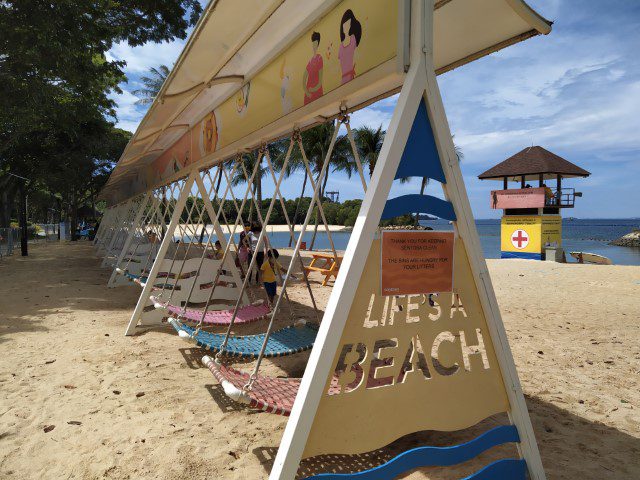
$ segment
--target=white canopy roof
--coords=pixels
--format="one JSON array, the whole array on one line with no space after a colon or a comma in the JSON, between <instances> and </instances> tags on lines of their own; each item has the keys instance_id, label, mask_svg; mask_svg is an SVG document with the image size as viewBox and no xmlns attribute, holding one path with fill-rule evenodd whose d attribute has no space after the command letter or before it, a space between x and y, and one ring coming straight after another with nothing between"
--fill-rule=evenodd
<instances>
[{"instance_id":1,"label":"white canopy roof","mask_svg":"<svg viewBox=\"0 0 640 480\"><path fill-rule=\"evenodd\" d=\"M236 93L243 84L257 73L340 2L335 0L211 0L173 69L122 155L103 192L103 197L119 201L133 194L130 179L175 143L181 136L221 103ZM521 0L441 0L436 2L434 18L435 26L434 56L437 73L445 72L535 35L550 33L551 23L538 15ZM402 77L397 74L393 79L367 88L366 96L369 100L391 94L401 85ZM318 122L317 118L306 119L306 125ZM200 161L203 165L213 160L214 156ZM361 96L358 100L361 105L366 99Z\"/></svg>"}]
</instances>

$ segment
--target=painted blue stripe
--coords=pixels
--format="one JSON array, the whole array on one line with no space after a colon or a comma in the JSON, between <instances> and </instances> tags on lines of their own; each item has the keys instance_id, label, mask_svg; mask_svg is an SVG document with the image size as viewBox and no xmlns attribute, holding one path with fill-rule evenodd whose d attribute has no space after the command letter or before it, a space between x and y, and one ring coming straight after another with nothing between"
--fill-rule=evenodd
<instances>
[{"instance_id":1,"label":"painted blue stripe","mask_svg":"<svg viewBox=\"0 0 640 480\"><path fill-rule=\"evenodd\" d=\"M508 258L517 259L522 259L541 260L542 258L541 253L519 252L515 252L501 251L501 258L510 259Z\"/></svg>"},{"instance_id":2,"label":"painted blue stripe","mask_svg":"<svg viewBox=\"0 0 640 480\"><path fill-rule=\"evenodd\" d=\"M432 130L424 101L421 101L419 106L396 174L395 179L407 177L429 177L442 183L446 183Z\"/></svg>"},{"instance_id":3,"label":"painted blue stripe","mask_svg":"<svg viewBox=\"0 0 640 480\"><path fill-rule=\"evenodd\" d=\"M456 217L452 204L449 202L429 195L409 194L387 200L382 215L383 220L406 214L418 213L431 214L446 220L455 221Z\"/></svg>"},{"instance_id":4,"label":"painted blue stripe","mask_svg":"<svg viewBox=\"0 0 640 480\"><path fill-rule=\"evenodd\" d=\"M519 459L504 459L491 463L486 467L472 475L464 478L463 480L526 480L527 476L526 473L527 469L525 460Z\"/></svg>"},{"instance_id":5,"label":"painted blue stripe","mask_svg":"<svg viewBox=\"0 0 640 480\"><path fill-rule=\"evenodd\" d=\"M495 427L476 438L464 444L447 447L421 447L404 452L388 462L384 464L369 470L348 474L321 474L310 477L308 479L336 480L345 479L370 480L391 479L417 468L431 466L448 466L457 464L467 461L496 446L513 442L519 442L518 430L512 425ZM468 479L477 480L490 477L472 477ZM475 474L480 475L483 470Z\"/></svg>"}]
</instances>

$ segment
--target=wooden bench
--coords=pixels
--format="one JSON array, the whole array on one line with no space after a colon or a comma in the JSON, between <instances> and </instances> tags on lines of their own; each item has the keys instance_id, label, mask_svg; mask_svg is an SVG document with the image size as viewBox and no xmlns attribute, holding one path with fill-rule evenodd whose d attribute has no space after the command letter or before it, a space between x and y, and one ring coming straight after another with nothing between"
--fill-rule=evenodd
<instances>
[{"instance_id":1,"label":"wooden bench","mask_svg":"<svg viewBox=\"0 0 640 480\"><path fill-rule=\"evenodd\" d=\"M310 265L305 267L306 273L308 274L312 272L318 272L325 277L322 283L325 287L331 277L337 277L340 265L343 257L338 256L334 257L332 254L324 253L313 253Z\"/></svg>"}]
</instances>

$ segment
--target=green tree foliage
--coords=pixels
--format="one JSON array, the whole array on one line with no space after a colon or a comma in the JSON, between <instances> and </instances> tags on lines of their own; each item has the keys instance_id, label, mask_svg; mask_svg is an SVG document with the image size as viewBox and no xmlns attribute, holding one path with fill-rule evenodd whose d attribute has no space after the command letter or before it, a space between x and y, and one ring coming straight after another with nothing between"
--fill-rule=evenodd
<instances>
[{"instance_id":1,"label":"green tree foliage","mask_svg":"<svg viewBox=\"0 0 640 480\"><path fill-rule=\"evenodd\" d=\"M71 215L89 190L93 199L130 135L114 128L115 106L110 94L120 92L118 84L124 80L123 63L109 59L107 52L117 42L126 42L133 45L184 38L188 27L194 24L202 10L198 0L132 0L125 2L94 0L5 0L0 3L0 133L0 183L2 187L0 215L0 227L8 223L18 185L6 175L14 173L28 178L28 192L39 189L63 202Z\"/></svg>"}]
</instances>

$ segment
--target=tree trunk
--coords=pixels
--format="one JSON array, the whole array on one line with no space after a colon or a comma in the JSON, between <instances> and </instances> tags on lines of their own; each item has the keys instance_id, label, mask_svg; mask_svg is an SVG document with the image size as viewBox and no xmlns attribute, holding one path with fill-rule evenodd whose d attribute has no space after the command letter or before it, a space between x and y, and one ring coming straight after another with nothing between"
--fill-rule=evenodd
<instances>
[{"instance_id":1,"label":"tree trunk","mask_svg":"<svg viewBox=\"0 0 640 480\"><path fill-rule=\"evenodd\" d=\"M326 170L322 185L320 189L317 202L318 206L316 210L316 214L315 221L313 236L310 245L310 249L313 250L316 238L319 225L320 217L320 208L319 206L324 195L328 179L329 173L328 169Z\"/></svg>"},{"instance_id":2,"label":"tree trunk","mask_svg":"<svg viewBox=\"0 0 640 480\"><path fill-rule=\"evenodd\" d=\"M28 256L28 240L27 217L26 190L25 180L22 180L19 187L20 206L19 221L21 232L21 256Z\"/></svg>"},{"instance_id":3,"label":"tree trunk","mask_svg":"<svg viewBox=\"0 0 640 480\"><path fill-rule=\"evenodd\" d=\"M292 220L292 224L294 228L294 234L295 232L295 227L302 199L303 199L306 188L308 177L308 173L305 167L305 172L304 177L302 191L298 199ZM289 242L289 247L292 247L292 240L291 236Z\"/></svg>"},{"instance_id":4,"label":"tree trunk","mask_svg":"<svg viewBox=\"0 0 640 480\"><path fill-rule=\"evenodd\" d=\"M375 157L371 157L368 162L370 178L372 178L373 173L375 168L376 163L376 159Z\"/></svg>"},{"instance_id":5,"label":"tree trunk","mask_svg":"<svg viewBox=\"0 0 640 480\"><path fill-rule=\"evenodd\" d=\"M249 207L248 222L251 224L253 224L253 218L254 202L252 201L249 202ZM251 188L253 192L254 197L255 195L255 183Z\"/></svg>"},{"instance_id":6,"label":"tree trunk","mask_svg":"<svg viewBox=\"0 0 640 480\"><path fill-rule=\"evenodd\" d=\"M97 220L96 204L95 199L95 191L92 187L91 189L91 202L93 218L93 222L96 222Z\"/></svg>"},{"instance_id":7,"label":"tree trunk","mask_svg":"<svg viewBox=\"0 0 640 480\"><path fill-rule=\"evenodd\" d=\"M70 228L71 232L71 240L76 242L77 238L78 216L78 197L76 193L75 188L72 192L71 205L70 204L71 210L71 223Z\"/></svg>"},{"instance_id":8,"label":"tree trunk","mask_svg":"<svg viewBox=\"0 0 640 480\"><path fill-rule=\"evenodd\" d=\"M7 180L4 184L0 198L0 228L9 228L11 221L11 215L13 211L15 200L16 190L14 182Z\"/></svg>"},{"instance_id":9,"label":"tree trunk","mask_svg":"<svg viewBox=\"0 0 640 480\"><path fill-rule=\"evenodd\" d=\"M257 193L257 202L259 211L258 214L259 219L262 215L263 206L262 203L262 182L260 177L256 178L257 183L256 187Z\"/></svg>"},{"instance_id":10,"label":"tree trunk","mask_svg":"<svg viewBox=\"0 0 640 480\"><path fill-rule=\"evenodd\" d=\"M420 192L420 196L424 195L425 190L429 182L429 181L428 177L423 177L422 180ZM415 222L415 226L419 225L420 215L419 211L416 213Z\"/></svg>"}]
</instances>

